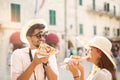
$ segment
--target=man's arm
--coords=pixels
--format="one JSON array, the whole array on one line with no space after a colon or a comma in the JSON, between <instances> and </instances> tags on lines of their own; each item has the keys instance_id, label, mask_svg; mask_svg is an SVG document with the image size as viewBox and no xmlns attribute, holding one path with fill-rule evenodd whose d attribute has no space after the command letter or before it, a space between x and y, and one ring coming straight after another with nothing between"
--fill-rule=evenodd
<instances>
[{"instance_id":1,"label":"man's arm","mask_svg":"<svg viewBox=\"0 0 120 80\"><path fill-rule=\"evenodd\" d=\"M56 73L53 71L49 65L44 65L44 68L46 72L46 77L47 75L48 80L57 80L57 78L58 78Z\"/></svg>"},{"instance_id":2,"label":"man's arm","mask_svg":"<svg viewBox=\"0 0 120 80\"><path fill-rule=\"evenodd\" d=\"M59 73L57 64L56 57L55 55L51 55L49 58L49 60L48 64L44 63L42 63L47 65L44 65L45 70L46 72L46 76L48 79L49 80L59 80Z\"/></svg>"}]
</instances>

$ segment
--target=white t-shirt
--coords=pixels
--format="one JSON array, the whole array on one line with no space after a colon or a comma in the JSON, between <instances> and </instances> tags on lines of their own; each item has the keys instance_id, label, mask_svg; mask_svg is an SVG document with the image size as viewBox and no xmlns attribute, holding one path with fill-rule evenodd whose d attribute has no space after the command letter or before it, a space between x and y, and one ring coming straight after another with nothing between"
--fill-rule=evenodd
<instances>
[{"instance_id":1,"label":"white t-shirt","mask_svg":"<svg viewBox=\"0 0 120 80\"><path fill-rule=\"evenodd\" d=\"M11 77L12 79L10 80L17 80L17 79L27 68L31 63L29 53L29 48L28 47L26 48L18 49L13 52L11 59ZM36 80L44 80L44 73L43 64L38 64L40 65L36 66L35 71ZM51 55L49 58L49 64L54 72L58 75L59 75L57 66L56 59L55 55ZM34 80L34 74L33 72L29 80ZM36 51L32 51L30 52L34 52Z\"/></svg>"},{"instance_id":2,"label":"white t-shirt","mask_svg":"<svg viewBox=\"0 0 120 80\"><path fill-rule=\"evenodd\" d=\"M93 75L88 75L90 76L86 79L89 80L112 80L112 76L110 72L106 69L102 69L98 71Z\"/></svg>"}]
</instances>

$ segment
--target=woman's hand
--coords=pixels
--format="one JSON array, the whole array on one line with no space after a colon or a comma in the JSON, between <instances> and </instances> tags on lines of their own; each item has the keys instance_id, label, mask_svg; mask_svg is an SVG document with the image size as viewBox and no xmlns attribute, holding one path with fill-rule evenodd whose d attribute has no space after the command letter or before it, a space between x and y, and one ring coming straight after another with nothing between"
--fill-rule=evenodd
<instances>
[{"instance_id":1,"label":"woman's hand","mask_svg":"<svg viewBox=\"0 0 120 80\"><path fill-rule=\"evenodd\" d=\"M69 61L67 67L68 67L68 71L69 69L70 71L73 75L74 76L79 76L78 69L78 67L75 61L74 60L70 60L72 61Z\"/></svg>"},{"instance_id":2,"label":"woman's hand","mask_svg":"<svg viewBox=\"0 0 120 80\"><path fill-rule=\"evenodd\" d=\"M84 80L84 68L81 63L77 60L71 60L70 62L69 60L67 67L68 67L68 71L69 69L72 74L73 74L74 80ZM79 75L79 73L80 71L81 75Z\"/></svg>"},{"instance_id":3,"label":"woman's hand","mask_svg":"<svg viewBox=\"0 0 120 80\"><path fill-rule=\"evenodd\" d=\"M80 63L78 63L77 66L80 71L80 72L84 72L84 68L82 64Z\"/></svg>"}]
</instances>

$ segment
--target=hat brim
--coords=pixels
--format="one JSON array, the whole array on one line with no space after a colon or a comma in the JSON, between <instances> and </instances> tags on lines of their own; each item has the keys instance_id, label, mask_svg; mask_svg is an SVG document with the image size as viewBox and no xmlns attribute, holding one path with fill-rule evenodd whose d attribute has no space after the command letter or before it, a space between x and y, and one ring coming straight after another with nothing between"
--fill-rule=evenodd
<instances>
[{"instance_id":1,"label":"hat brim","mask_svg":"<svg viewBox=\"0 0 120 80\"><path fill-rule=\"evenodd\" d=\"M37 24L44 24L45 25L45 29L43 30L47 31L48 29L46 22L42 19L34 19L32 20L25 25L22 29L20 34L20 38L23 43L29 44L29 43L26 37L26 32L27 34L28 29L32 27L32 25Z\"/></svg>"}]
</instances>

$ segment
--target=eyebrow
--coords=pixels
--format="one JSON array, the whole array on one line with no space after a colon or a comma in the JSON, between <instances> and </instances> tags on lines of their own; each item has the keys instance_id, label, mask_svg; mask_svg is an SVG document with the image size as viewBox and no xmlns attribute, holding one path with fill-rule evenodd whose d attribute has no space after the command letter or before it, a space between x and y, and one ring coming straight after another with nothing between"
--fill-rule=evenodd
<instances>
[{"instance_id":1,"label":"eyebrow","mask_svg":"<svg viewBox=\"0 0 120 80\"><path fill-rule=\"evenodd\" d=\"M39 31L41 32L37 32L39 33L43 33L45 31Z\"/></svg>"},{"instance_id":2,"label":"eyebrow","mask_svg":"<svg viewBox=\"0 0 120 80\"><path fill-rule=\"evenodd\" d=\"M45 34L49 32L47 31L41 31L35 34L33 35L41 34Z\"/></svg>"}]
</instances>

